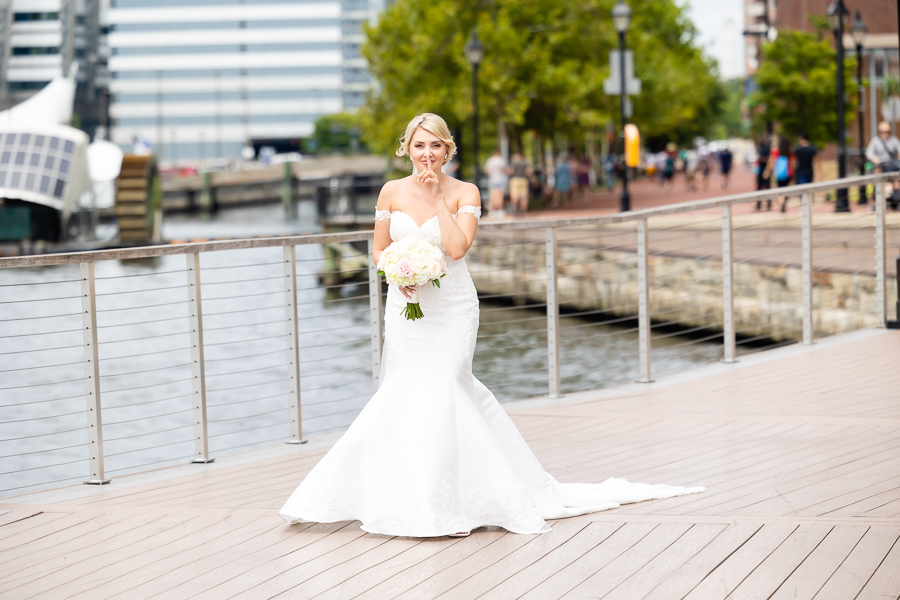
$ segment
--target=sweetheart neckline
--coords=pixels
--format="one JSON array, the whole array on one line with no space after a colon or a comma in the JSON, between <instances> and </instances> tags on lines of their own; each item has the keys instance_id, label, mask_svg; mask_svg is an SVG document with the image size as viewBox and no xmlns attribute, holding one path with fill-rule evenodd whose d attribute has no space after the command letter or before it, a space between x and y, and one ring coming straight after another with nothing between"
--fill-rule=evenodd
<instances>
[{"instance_id":1,"label":"sweetheart neckline","mask_svg":"<svg viewBox=\"0 0 900 600\"><path fill-rule=\"evenodd\" d=\"M437 218L439 216L436 214L434 215L420 224L418 224L412 216L404 211L398 210L394 210L390 213L400 213L406 216L420 229L432 220Z\"/></svg>"}]
</instances>

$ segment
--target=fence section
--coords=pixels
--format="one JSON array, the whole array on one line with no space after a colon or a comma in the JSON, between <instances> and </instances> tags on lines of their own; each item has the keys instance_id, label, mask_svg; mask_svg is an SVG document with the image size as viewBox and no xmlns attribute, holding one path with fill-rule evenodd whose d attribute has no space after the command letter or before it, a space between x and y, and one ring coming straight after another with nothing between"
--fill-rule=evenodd
<instances>
[{"instance_id":1,"label":"fence section","mask_svg":"<svg viewBox=\"0 0 900 600\"><path fill-rule=\"evenodd\" d=\"M364 406L379 381L384 290L370 261L371 231L0 259L0 311L0 408L5 412L0 428L0 494L11 495L78 481L102 483L115 475L190 461L209 462L217 455L346 428ZM466 259L483 301L473 370L500 399L564 395L631 381L645 381L704 362L736 360L751 351L864 327L881 326L896 303L895 257L900 246L900 230L887 227L881 175L842 181L848 188L867 180L879 192L873 211L836 216L826 195L836 184L819 184L586 219L556 219L486 223ZM780 212L779 194L791 195L782 217L765 215L768 198Z\"/></svg>"}]
</instances>

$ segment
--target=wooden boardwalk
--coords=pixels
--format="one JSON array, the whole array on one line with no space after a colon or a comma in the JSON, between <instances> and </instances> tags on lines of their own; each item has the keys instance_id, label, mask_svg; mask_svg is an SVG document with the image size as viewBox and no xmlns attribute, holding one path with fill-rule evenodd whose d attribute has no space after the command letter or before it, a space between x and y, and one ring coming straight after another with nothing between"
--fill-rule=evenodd
<instances>
[{"instance_id":1,"label":"wooden boardwalk","mask_svg":"<svg viewBox=\"0 0 900 600\"><path fill-rule=\"evenodd\" d=\"M900 593L900 333L867 331L823 341L810 348L793 346L742 359L738 365L715 365L653 383L570 397L563 402L531 401L510 408L515 421L547 470L563 481L600 481L612 475L640 481L707 486L704 494L638 504L552 523L552 534L520 536L496 529L477 530L468 538L413 539L366 534L353 522L288 526L275 514L296 485L336 439L332 434L300 447L286 446L221 458L211 465L190 465L119 478L106 487L78 486L6 499L0 513L0 598L181 599L272 598L623 599L897 599Z\"/></svg>"}]
</instances>

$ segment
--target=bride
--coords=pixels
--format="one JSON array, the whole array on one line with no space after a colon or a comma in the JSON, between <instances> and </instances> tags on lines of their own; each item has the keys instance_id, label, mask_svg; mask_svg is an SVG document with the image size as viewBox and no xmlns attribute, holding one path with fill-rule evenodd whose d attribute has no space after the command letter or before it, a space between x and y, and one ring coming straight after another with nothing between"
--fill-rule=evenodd
<instances>
[{"instance_id":1,"label":"bride","mask_svg":"<svg viewBox=\"0 0 900 600\"><path fill-rule=\"evenodd\" d=\"M391 286L387 295L381 385L347 431L298 486L279 513L289 523L359 521L366 532L398 536L425 537L467 534L480 526L500 526L513 533L530 534L550 532L546 521L614 508L622 504L699 492L704 488L651 485L612 478L600 483L560 483L542 467L494 395L471 373L479 316L479 301L464 258L475 237L481 212L478 188L441 173L436 163L447 164L457 148L443 118L429 112L413 118L401 139L397 156L409 155L417 170L411 176L384 184L377 203L373 259L377 262L382 251L393 241L415 234L442 248L449 269L440 286L422 286L418 297L425 318L411 322L400 315L411 289Z\"/></svg>"}]
</instances>

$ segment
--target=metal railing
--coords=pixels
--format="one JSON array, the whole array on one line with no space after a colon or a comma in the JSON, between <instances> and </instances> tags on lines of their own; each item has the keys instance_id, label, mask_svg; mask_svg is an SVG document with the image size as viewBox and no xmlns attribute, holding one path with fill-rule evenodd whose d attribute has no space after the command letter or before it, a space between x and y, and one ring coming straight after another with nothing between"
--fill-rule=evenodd
<instances>
[{"instance_id":1,"label":"metal railing","mask_svg":"<svg viewBox=\"0 0 900 600\"><path fill-rule=\"evenodd\" d=\"M346 428L380 383L384 291L371 259L372 231L209 242L0 259L0 292L0 408L6 413L0 424L0 494L19 493L83 479L75 465L88 465L87 483L106 483L112 474L187 462L211 462L214 455L275 442L302 443L306 434ZM886 253L900 244L887 238L883 182L896 174L879 174L594 217L486 222L467 260L483 301L482 316L474 370L500 398L564 394L629 381L648 382L662 374L711 360L736 361L743 354L795 340L811 344L816 335L885 324L889 302ZM874 212L832 217L824 193L865 184L874 186ZM802 199L777 219L762 218L742 206L787 195ZM846 279L837 302L820 280ZM814 233L828 243L814 245Z\"/></svg>"}]
</instances>

